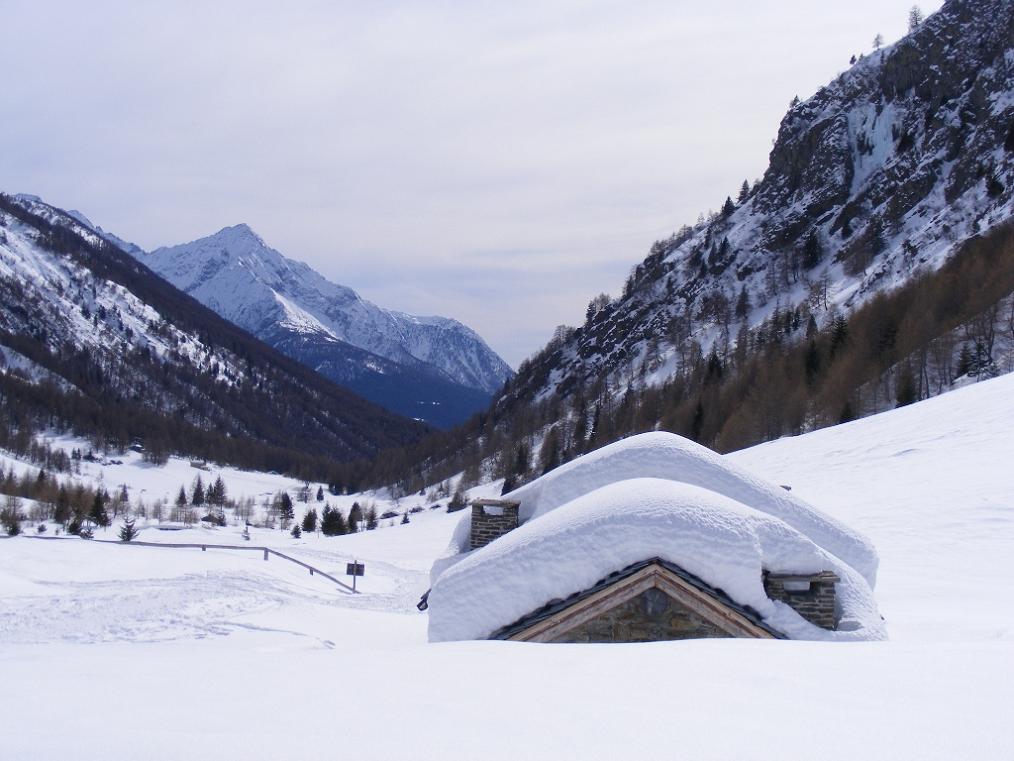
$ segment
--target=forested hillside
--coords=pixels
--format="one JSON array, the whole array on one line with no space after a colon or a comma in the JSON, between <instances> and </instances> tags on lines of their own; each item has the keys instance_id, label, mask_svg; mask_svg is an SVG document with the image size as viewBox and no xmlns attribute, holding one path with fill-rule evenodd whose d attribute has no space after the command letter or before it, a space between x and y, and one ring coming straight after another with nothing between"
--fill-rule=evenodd
<instances>
[{"instance_id":1,"label":"forested hillside","mask_svg":"<svg viewBox=\"0 0 1014 761\"><path fill-rule=\"evenodd\" d=\"M429 430L423 425L395 416L335 385L264 344L175 289L119 248L66 215L27 197L0 196L0 354L0 419L7 439L36 430L69 431L92 438L96 445L122 448L137 442L156 463L172 452L255 468L305 474L337 481L351 479L352 463L371 458L384 448L414 442Z\"/></svg>"}]
</instances>

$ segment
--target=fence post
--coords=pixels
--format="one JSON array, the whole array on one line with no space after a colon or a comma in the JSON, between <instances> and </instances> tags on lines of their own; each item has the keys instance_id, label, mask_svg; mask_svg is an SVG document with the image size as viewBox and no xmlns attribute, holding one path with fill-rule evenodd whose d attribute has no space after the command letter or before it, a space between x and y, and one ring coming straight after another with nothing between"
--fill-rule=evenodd
<instances>
[{"instance_id":1,"label":"fence post","mask_svg":"<svg viewBox=\"0 0 1014 761\"><path fill-rule=\"evenodd\" d=\"M264 551L263 556L264 561L267 561L269 556L268 549L264 547Z\"/></svg>"}]
</instances>

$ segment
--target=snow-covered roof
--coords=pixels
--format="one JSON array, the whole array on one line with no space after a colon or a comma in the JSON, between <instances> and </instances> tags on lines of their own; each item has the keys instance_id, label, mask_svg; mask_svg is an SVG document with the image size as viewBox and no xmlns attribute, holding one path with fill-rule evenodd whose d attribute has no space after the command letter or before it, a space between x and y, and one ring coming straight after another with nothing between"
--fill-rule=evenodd
<instances>
[{"instance_id":1,"label":"snow-covered roof","mask_svg":"<svg viewBox=\"0 0 1014 761\"><path fill-rule=\"evenodd\" d=\"M469 553L437 577L429 596L429 638L434 641L486 638L553 600L563 598L590 588L610 573L654 556L673 563L724 593L739 605L753 609L768 626L794 639L882 639L885 635L871 590L861 574L780 519L700 486L653 477L615 480L547 511L479 550ZM766 597L761 576L764 570L804 574L829 570L838 574L839 629L830 632L811 624L786 605Z\"/></svg>"},{"instance_id":2,"label":"snow-covered roof","mask_svg":"<svg viewBox=\"0 0 1014 761\"><path fill-rule=\"evenodd\" d=\"M706 489L781 520L860 573L871 588L875 585L878 558L873 544L863 535L822 512L785 489L765 481L709 449L678 435L664 432L652 432L629 437L578 458L505 495L505 499L520 503L519 518L522 523L544 516L575 499L603 486L628 479L655 478L690 484ZM435 563L431 580L435 580L445 568L454 563L469 547L470 515L465 515L456 530L447 557Z\"/></svg>"},{"instance_id":3,"label":"snow-covered roof","mask_svg":"<svg viewBox=\"0 0 1014 761\"><path fill-rule=\"evenodd\" d=\"M878 560L870 540L780 487L765 481L708 449L675 434L656 432L630 437L583 456L504 496L519 505L520 527L480 549L468 552L472 516L465 514L457 527L447 554L435 562L431 571L430 636L432 640L483 638L554 600L585 591L608 575L654 556L674 563L730 597L736 604L756 610L766 624L790 637L817 639L875 639L885 636L872 594ZM834 633L818 628L781 603L770 601L763 590L762 571L808 575L831 570L842 579L837 585L839 627Z\"/></svg>"}]
</instances>

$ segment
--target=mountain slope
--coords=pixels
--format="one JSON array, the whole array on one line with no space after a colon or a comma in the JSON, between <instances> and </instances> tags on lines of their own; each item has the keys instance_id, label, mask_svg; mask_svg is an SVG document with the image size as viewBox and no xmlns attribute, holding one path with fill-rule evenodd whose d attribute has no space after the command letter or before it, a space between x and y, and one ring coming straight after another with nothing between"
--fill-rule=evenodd
<instances>
[{"instance_id":1,"label":"mountain slope","mask_svg":"<svg viewBox=\"0 0 1014 761\"><path fill-rule=\"evenodd\" d=\"M1010 218L1014 180L1014 4L1009 0L952 0L901 42L864 58L808 100L794 103L784 118L763 179L724 206L723 211L656 244L631 274L619 299L590 303L586 324L557 341L533 363L526 364L508 390L509 397L535 400L608 379L618 388L665 383L687 363L681 346L693 341L706 356L711 346L728 353L737 325L753 328L779 311L805 304L820 325L921 272L941 266L963 241Z\"/></svg>"},{"instance_id":2,"label":"mountain slope","mask_svg":"<svg viewBox=\"0 0 1014 761\"><path fill-rule=\"evenodd\" d=\"M0 646L6 689L0 691L0 711L9 727L31 726L53 701L37 687L44 682L75 707L42 732L9 732L4 747L11 758L53 759L170 758L219 761L225 745L242 758L311 759L334 738L334 685L355 696L362 717L341 727L343 751L364 759L440 758L444 761L516 761L520 743L489 741L503 734L503 713L489 706L524 705L510 720L517 737L536 737L524 758L624 758L630 755L636 716L636 753L646 758L687 757L692 759L934 761L1009 759L1014 652L1014 493L1009 464L1014 455L1014 376L998 379L898 411L734 454L734 462L795 493L872 539L880 556L876 596L891 639L867 644L703 640L610 647L569 644L546 646L503 642L425 643L427 617L412 606L429 581L425 570L450 541L460 515L434 510L411 515L411 523L336 538L251 528L254 544L266 544L334 574L356 557L368 570L354 598L292 564L246 552L180 550L78 541L0 540ZM249 718L264 710L264 690L291 691L296 673L304 700L277 701L271 712L275 731L253 732ZM215 711L194 711L192 685L182 673L214 687ZM158 493L159 470L138 470L131 489ZM146 705L158 705L159 721L123 722L117 717ZM248 487L226 472L231 494L256 494L264 489L253 473ZM213 533L216 543L241 544L242 521ZM194 527L165 541L210 542L209 531ZM336 497L343 512L374 495ZM96 673L102 673L106 699L94 700ZM434 698L434 685L468 684ZM195 731L217 739L212 743L193 742ZM399 732L391 732L391 716L399 716ZM146 528L142 540L165 533Z\"/></svg>"},{"instance_id":3,"label":"mountain slope","mask_svg":"<svg viewBox=\"0 0 1014 761\"><path fill-rule=\"evenodd\" d=\"M191 243L161 248L146 255L134 252L149 267L217 313L329 377L396 411L445 426L458 422L486 404L512 374L510 368L475 332L458 322L444 317L418 317L380 308L361 298L354 290L330 282L305 264L290 260L265 244L247 225L240 224Z\"/></svg>"},{"instance_id":4,"label":"mountain slope","mask_svg":"<svg viewBox=\"0 0 1014 761\"><path fill-rule=\"evenodd\" d=\"M116 245L111 244L77 218L29 197L0 196L0 341L6 361L3 374L2 416L8 425L70 429L122 447L139 438L152 450L173 451L270 469L296 470L301 462L323 467L322 457L343 461L374 456L381 448L409 443L427 432L427 428L391 414L334 385L267 346L169 285Z\"/></svg>"},{"instance_id":5,"label":"mountain slope","mask_svg":"<svg viewBox=\"0 0 1014 761\"><path fill-rule=\"evenodd\" d=\"M468 482L502 476L512 488L588 450L633 433L659 429L679 433L723 452L861 417L941 393L954 386L1014 370L1014 200L1014 2L1010 0L952 0L899 43L864 59L805 102L795 102L783 121L764 177L719 212L652 246L650 255L632 271L619 298L596 297L589 305L584 325L559 331L545 348L524 362L488 411L447 437L427 440L399 460L386 457L377 482L398 481L410 492L420 478L440 479L465 470Z\"/></svg>"}]
</instances>

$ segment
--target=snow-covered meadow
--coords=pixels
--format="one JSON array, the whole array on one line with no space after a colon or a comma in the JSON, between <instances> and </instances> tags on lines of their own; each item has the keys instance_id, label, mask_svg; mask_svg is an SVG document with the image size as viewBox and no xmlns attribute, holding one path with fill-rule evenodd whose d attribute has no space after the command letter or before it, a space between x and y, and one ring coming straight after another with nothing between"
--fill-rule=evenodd
<instances>
[{"instance_id":1,"label":"snow-covered meadow","mask_svg":"<svg viewBox=\"0 0 1014 761\"><path fill-rule=\"evenodd\" d=\"M1008 759L1014 747L1014 489L1014 376L1004 376L892 412L729 455L736 464L781 485L872 539L881 557L875 593L891 639L883 642L841 643L745 640L707 640L629 645L547 645L498 642L427 643L425 618L413 605L428 584L428 567L448 546L461 515L428 509L375 531L330 538L254 529L251 544L268 544L333 573L354 557L367 565L359 596L350 594L292 564L254 552L151 548L62 539L3 539L0 551L0 759L219 758L494 759L505 758L884 759ZM127 462L104 474L105 484L170 495L195 472L185 462L148 470ZM168 532L145 528L141 539L240 543L238 526ZM225 473L233 497L293 488L295 481L271 475ZM384 495L328 497L333 505L373 499L385 511Z\"/></svg>"}]
</instances>

